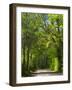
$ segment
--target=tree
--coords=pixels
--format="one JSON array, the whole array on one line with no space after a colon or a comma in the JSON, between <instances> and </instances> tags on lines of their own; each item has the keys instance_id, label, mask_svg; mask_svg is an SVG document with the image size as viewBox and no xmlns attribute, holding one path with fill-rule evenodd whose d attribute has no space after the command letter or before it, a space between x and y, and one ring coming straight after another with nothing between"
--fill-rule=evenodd
<instances>
[{"instance_id":1,"label":"tree","mask_svg":"<svg viewBox=\"0 0 72 90\"><path fill-rule=\"evenodd\" d=\"M22 13L21 17L22 23L22 58L23 56L22 61L22 75L29 76L31 75L32 71L39 69L43 69L45 68L49 69L51 68L56 71L61 72L62 72L63 65L62 67L62 65L63 61L62 63L63 53L62 49L63 47L63 15L57 14L47 14L31 13Z\"/></svg>"}]
</instances>

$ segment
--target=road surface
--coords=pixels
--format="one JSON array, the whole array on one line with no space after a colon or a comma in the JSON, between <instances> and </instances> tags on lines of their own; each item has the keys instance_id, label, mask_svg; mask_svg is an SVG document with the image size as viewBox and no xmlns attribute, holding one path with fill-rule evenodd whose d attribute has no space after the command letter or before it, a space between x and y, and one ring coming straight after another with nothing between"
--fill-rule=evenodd
<instances>
[{"instance_id":1,"label":"road surface","mask_svg":"<svg viewBox=\"0 0 72 90\"><path fill-rule=\"evenodd\" d=\"M32 76L36 77L39 76L53 76L56 75L54 76L58 75L62 75L62 73L57 73L57 72L46 69L39 69L41 70L36 70L36 71L32 73Z\"/></svg>"}]
</instances>

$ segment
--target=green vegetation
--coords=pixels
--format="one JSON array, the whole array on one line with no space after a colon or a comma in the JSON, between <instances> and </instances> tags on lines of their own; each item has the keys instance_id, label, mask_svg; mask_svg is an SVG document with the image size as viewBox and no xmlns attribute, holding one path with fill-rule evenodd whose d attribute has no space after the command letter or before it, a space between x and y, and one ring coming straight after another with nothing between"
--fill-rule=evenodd
<instances>
[{"instance_id":1,"label":"green vegetation","mask_svg":"<svg viewBox=\"0 0 72 90\"><path fill-rule=\"evenodd\" d=\"M32 72L33 72L39 69L48 69L55 72L60 73L64 72L63 71L63 15L61 14L47 14L31 13L21 13L22 29L22 34L21 32L22 40L22 46L21 51L22 59L21 63L22 61L22 70L21 68L22 72L22 76L32 76Z\"/></svg>"}]
</instances>

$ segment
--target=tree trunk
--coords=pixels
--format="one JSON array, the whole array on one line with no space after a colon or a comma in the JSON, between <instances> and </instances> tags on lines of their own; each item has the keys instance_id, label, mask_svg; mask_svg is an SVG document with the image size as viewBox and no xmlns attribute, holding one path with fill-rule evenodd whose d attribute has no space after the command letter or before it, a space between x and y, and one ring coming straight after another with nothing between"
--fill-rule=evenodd
<instances>
[{"instance_id":1,"label":"tree trunk","mask_svg":"<svg viewBox=\"0 0 72 90\"><path fill-rule=\"evenodd\" d=\"M31 52L30 59L31 61L32 59L32 54Z\"/></svg>"},{"instance_id":2,"label":"tree trunk","mask_svg":"<svg viewBox=\"0 0 72 90\"><path fill-rule=\"evenodd\" d=\"M58 71L59 69L59 72L62 72L63 65L62 67L63 61L61 55L61 48L58 48L58 57L59 67Z\"/></svg>"},{"instance_id":3,"label":"tree trunk","mask_svg":"<svg viewBox=\"0 0 72 90\"><path fill-rule=\"evenodd\" d=\"M29 56L30 50L28 46L27 51L27 70L29 70Z\"/></svg>"},{"instance_id":4,"label":"tree trunk","mask_svg":"<svg viewBox=\"0 0 72 90\"><path fill-rule=\"evenodd\" d=\"M25 46L23 49L23 58L22 69L22 76L24 76L25 70Z\"/></svg>"},{"instance_id":5,"label":"tree trunk","mask_svg":"<svg viewBox=\"0 0 72 90\"><path fill-rule=\"evenodd\" d=\"M25 48L24 46L23 53L23 63L25 66Z\"/></svg>"}]
</instances>

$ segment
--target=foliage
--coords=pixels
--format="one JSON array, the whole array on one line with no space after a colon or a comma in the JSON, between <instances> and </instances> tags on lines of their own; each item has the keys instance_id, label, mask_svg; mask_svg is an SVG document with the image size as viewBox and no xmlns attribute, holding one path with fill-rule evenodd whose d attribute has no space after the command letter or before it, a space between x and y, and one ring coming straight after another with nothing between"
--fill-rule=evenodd
<instances>
[{"instance_id":1,"label":"foliage","mask_svg":"<svg viewBox=\"0 0 72 90\"><path fill-rule=\"evenodd\" d=\"M22 76L31 76L33 71L40 69L48 69L52 70L56 72L61 72L62 74L63 70L63 65L62 67L63 63L63 15L61 14L47 14L31 13L23 13L21 14L22 28L22 51L21 49L22 53Z\"/></svg>"}]
</instances>

